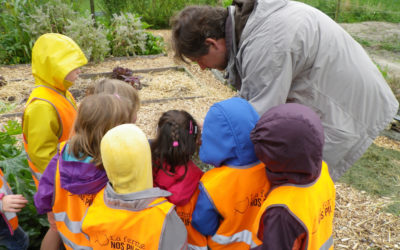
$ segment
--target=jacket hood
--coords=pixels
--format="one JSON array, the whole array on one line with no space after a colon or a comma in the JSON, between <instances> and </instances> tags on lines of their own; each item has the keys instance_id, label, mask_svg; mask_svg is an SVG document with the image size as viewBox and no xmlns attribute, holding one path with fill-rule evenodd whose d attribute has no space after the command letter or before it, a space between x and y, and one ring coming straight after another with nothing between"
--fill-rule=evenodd
<instances>
[{"instance_id":1,"label":"jacket hood","mask_svg":"<svg viewBox=\"0 0 400 250\"><path fill-rule=\"evenodd\" d=\"M64 92L73 84L63 80L73 70L87 64L87 60L81 49L79 47L71 38L60 34L52 33L48 33L39 37L32 48L32 73L35 79L35 85L44 85L52 87Z\"/></svg>"},{"instance_id":2,"label":"jacket hood","mask_svg":"<svg viewBox=\"0 0 400 250\"><path fill-rule=\"evenodd\" d=\"M202 138L202 144L200 148L199 157L204 162L216 166L226 165L235 166L245 166L257 162L258 160L255 154L253 144L250 139L250 133L260 117L249 102L241 98L235 97L233 98L216 103L211 107L206 115L203 125Z\"/></svg>"},{"instance_id":3,"label":"jacket hood","mask_svg":"<svg viewBox=\"0 0 400 250\"><path fill-rule=\"evenodd\" d=\"M124 194L142 191L153 187L152 168L152 163L150 147L149 143L143 131L134 124L124 124L115 127L108 131L101 140L101 153L103 164L110 182L115 192L120 194Z\"/></svg>"},{"instance_id":4,"label":"jacket hood","mask_svg":"<svg viewBox=\"0 0 400 250\"><path fill-rule=\"evenodd\" d=\"M154 186L155 186L168 191L173 194L167 198L172 203L178 206L182 206L189 202L192 196L198 188L198 184L203 173L191 160L187 164L187 170L185 174L185 166L177 166L175 169L175 174L168 171L166 172L162 170L153 170L153 174Z\"/></svg>"},{"instance_id":5,"label":"jacket hood","mask_svg":"<svg viewBox=\"0 0 400 250\"><path fill-rule=\"evenodd\" d=\"M239 38L239 44L250 34L252 34L252 30L257 27L259 23L264 23L266 17L268 17L279 9L287 5L289 1L287 0L257 0L253 7L253 11L249 17L243 18L247 13L243 12L244 13L239 12L235 16L235 20L243 20L247 22L245 26L241 21L235 25L236 32L240 32L237 30L243 29L239 34L241 33L241 36ZM235 8L239 9L240 5ZM242 5L245 6L247 5Z\"/></svg>"},{"instance_id":6,"label":"jacket hood","mask_svg":"<svg viewBox=\"0 0 400 250\"><path fill-rule=\"evenodd\" d=\"M254 144L256 154L261 161L265 163L267 175L272 185L277 185L285 183L300 184L307 184L312 182L319 176L321 169L324 140L323 128L320 120L317 114L309 108L303 105L292 103L277 106L270 109L262 116L254 129L251 133L251 139Z\"/></svg>"},{"instance_id":7,"label":"jacket hood","mask_svg":"<svg viewBox=\"0 0 400 250\"><path fill-rule=\"evenodd\" d=\"M59 162L60 166L60 170L61 187L67 190L72 193L77 194L94 194L98 192L103 188L104 188L108 180L107 176L105 171L97 168L94 164L81 162L82 161L68 161L63 159L61 156ZM62 156L66 148L66 147L63 148Z\"/></svg>"}]
</instances>

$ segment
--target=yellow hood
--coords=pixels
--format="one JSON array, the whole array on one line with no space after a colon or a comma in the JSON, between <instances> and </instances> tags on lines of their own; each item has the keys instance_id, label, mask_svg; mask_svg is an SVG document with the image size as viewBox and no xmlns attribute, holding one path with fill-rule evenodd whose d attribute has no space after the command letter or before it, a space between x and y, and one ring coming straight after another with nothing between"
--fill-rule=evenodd
<instances>
[{"instance_id":1,"label":"yellow hood","mask_svg":"<svg viewBox=\"0 0 400 250\"><path fill-rule=\"evenodd\" d=\"M35 43L32 50L32 73L35 79L35 85L44 85L52 87L64 92L73 84L63 80L72 70L87 64L87 60L84 54L78 45L70 38L60 34L52 33L48 33L39 37Z\"/></svg>"},{"instance_id":2,"label":"yellow hood","mask_svg":"<svg viewBox=\"0 0 400 250\"><path fill-rule=\"evenodd\" d=\"M133 124L124 124L113 128L105 134L101 142L101 154L104 168L115 192L121 194L131 193L145 190L153 187L152 171L151 152L148 140L140 128Z\"/></svg>"}]
</instances>

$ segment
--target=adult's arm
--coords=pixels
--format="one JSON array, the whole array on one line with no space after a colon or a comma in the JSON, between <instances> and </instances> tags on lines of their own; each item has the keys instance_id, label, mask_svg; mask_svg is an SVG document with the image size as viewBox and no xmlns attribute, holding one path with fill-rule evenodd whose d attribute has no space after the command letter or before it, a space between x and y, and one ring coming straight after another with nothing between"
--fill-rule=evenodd
<instances>
[{"instance_id":1,"label":"adult's arm","mask_svg":"<svg viewBox=\"0 0 400 250\"><path fill-rule=\"evenodd\" d=\"M37 100L27 106L24 116L24 123L23 132L27 140L29 145L27 153L30 159L38 170L43 173L48 164L57 151L58 137L60 130L60 126L57 113L53 106L45 101Z\"/></svg>"},{"instance_id":2,"label":"adult's arm","mask_svg":"<svg viewBox=\"0 0 400 250\"><path fill-rule=\"evenodd\" d=\"M283 17L278 21L271 18L264 23L262 28L254 31L255 35L251 34L249 39L246 39L241 46L238 53L238 70L241 76L242 83L240 95L251 103L259 114L261 115L271 107L288 102L296 102L296 99L288 100L289 91L292 99L294 89L302 86L292 86L293 81L298 77L303 77L312 67L318 48L319 34L314 24L308 23L306 19L300 17L293 19L289 19ZM296 93L303 95L308 92L300 89L295 89Z\"/></svg>"},{"instance_id":3,"label":"adult's arm","mask_svg":"<svg viewBox=\"0 0 400 250\"><path fill-rule=\"evenodd\" d=\"M251 248L254 250L269 250L273 249L290 250L299 250L305 248L306 238L306 231L302 225L284 208L280 207L275 207L267 210L262 217L260 222L259 235L261 231L263 244L255 248Z\"/></svg>"},{"instance_id":4,"label":"adult's arm","mask_svg":"<svg viewBox=\"0 0 400 250\"><path fill-rule=\"evenodd\" d=\"M194 211L192 215L192 225L197 231L206 236L211 236L216 233L219 226L221 217L214 205L212 201L210 200L206 190L205 190L204 186L200 182L199 188L200 190L197 202Z\"/></svg>"}]
</instances>

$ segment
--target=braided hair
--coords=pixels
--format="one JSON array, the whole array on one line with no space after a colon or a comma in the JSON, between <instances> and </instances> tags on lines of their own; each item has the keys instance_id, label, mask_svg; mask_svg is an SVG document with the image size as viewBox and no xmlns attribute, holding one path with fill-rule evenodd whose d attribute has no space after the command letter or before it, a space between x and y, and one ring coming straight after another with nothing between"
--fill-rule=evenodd
<instances>
[{"instance_id":1,"label":"braided hair","mask_svg":"<svg viewBox=\"0 0 400 250\"><path fill-rule=\"evenodd\" d=\"M200 132L200 130L194 118L187 112L183 110L171 110L162 114L158 122L156 139L151 144L153 167L155 171L159 171L160 169L168 175L175 174L177 166L185 165L185 173L181 178L183 179L187 171L187 163L191 160L193 155L198 152L198 143ZM169 169L165 168L169 165Z\"/></svg>"}]
</instances>

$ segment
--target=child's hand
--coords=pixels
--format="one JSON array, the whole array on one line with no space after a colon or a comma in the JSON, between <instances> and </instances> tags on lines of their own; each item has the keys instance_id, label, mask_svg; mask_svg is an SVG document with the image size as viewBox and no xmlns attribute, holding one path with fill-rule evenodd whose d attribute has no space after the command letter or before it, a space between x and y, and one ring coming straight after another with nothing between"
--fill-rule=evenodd
<instances>
[{"instance_id":1,"label":"child's hand","mask_svg":"<svg viewBox=\"0 0 400 250\"><path fill-rule=\"evenodd\" d=\"M15 212L20 212L21 210L28 202L22 195L18 194L16 195L7 195L3 197L2 202L2 211L5 212L12 212L17 213Z\"/></svg>"}]
</instances>

